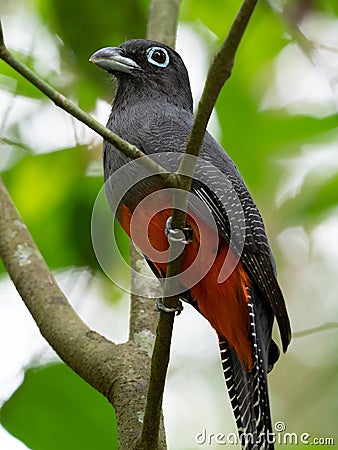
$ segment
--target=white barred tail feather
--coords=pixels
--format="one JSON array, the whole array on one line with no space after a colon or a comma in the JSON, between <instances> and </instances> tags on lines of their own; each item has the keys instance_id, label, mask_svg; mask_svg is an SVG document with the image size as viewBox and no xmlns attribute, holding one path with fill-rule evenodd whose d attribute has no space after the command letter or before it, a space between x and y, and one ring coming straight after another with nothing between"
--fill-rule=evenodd
<instances>
[{"instance_id":1,"label":"white barred tail feather","mask_svg":"<svg viewBox=\"0 0 338 450\"><path fill-rule=\"evenodd\" d=\"M240 442L244 450L273 450L274 448L268 390L267 374L271 365L269 355L270 343L273 342L272 349L274 353L276 345L271 339L272 311L269 315L269 305L262 303L262 299L255 304L249 292L248 310L250 319L249 334L252 345L253 359L253 366L250 372L242 365L234 349L229 346L226 340L220 340L219 344L224 375L238 430Z\"/></svg>"}]
</instances>

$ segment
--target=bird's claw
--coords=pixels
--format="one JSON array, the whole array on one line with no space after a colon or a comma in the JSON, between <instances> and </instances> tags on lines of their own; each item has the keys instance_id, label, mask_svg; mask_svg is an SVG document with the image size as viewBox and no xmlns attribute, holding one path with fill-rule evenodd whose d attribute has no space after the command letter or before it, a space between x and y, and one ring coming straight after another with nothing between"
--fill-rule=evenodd
<instances>
[{"instance_id":1,"label":"bird's claw","mask_svg":"<svg viewBox=\"0 0 338 450\"><path fill-rule=\"evenodd\" d=\"M167 237L169 241L175 242L179 242L185 245L186 245L192 242L192 236L193 232L190 226L186 225L183 229L184 230L178 229L173 229L171 224L172 222L172 217L169 217L166 222L165 230L165 234Z\"/></svg>"},{"instance_id":2,"label":"bird's claw","mask_svg":"<svg viewBox=\"0 0 338 450\"><path fill-rule=\"evenodd\" d=\"M176 308L172 308L166 307L163 303L163 299L161 298L157 298L155 304L154 310L156 311L168 313L176 313L176 315L179 315L183 310L183 306L181 302L180 301L178 305Z\"/></svg>"}]
</instances>

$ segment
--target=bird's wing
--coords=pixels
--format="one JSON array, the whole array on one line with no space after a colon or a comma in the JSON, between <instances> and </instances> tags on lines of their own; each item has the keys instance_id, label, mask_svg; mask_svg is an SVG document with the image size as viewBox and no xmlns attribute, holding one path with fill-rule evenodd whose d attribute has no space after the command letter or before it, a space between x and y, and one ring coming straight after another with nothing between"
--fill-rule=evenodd
<instances>
[{"instance_id":1,"label":"bird's wing","mask_svg":"<svg viewBox=\"0 0 338 450\"><path fill-rule=\"evenodd\" d=\"M252 283L256 285L264 297L270 304L279 326L283 348L285 352L291 339L291 329L284 299L276 277L274 260L268 242L263 221L259 212L235 165L219 144L206 132L201 149L199 161L194 176L191 192L196 195L211 212L216 222L220 234L230 245L233 250L237 251ZM175 171L178 167L189 137L193 118L191 114L178 110L170 114L148 118L136 134L137 138L135 142L147 155L156 153L157 161L170 171Z\"/></svg>"},{"instance_id":2,"label":"bird's wing","mask_svg":"<svg viewBox=\"0 0 338 450\"><path fill-rule=\"evenodd\" d=\"M269 302L276 317L279 326L284 352L286 350L290 341L291 329L283 295L276 278L274 267L271 258L271 253L266 236L263 221L258 219L259 215L257 209L250 205L249 219L246 214L243 233L245 238L243 243L234 236L231 235L230 221L227 215L227 205L214 195L209 186L204 186L194 183L191 191L196 194L210 209L214 217L218 227L220 235L229 243L234 251L241 249L240 258L250 278Z\"/></svg>"}]
</instances>

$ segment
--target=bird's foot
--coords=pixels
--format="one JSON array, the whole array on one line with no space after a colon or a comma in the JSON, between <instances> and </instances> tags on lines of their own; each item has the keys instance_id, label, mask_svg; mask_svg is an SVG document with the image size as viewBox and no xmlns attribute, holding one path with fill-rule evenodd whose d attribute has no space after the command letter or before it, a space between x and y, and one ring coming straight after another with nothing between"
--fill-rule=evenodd
<instances>
[{"instance_id":1,"label":"bird's foot","mask_svg":"<svg viewBox=\"0 0 338 450\"><path fill-rule=\"evenodd\" d=\"M155 302L155 305L154 310L156 311L170 313L176 313L176 315L178 315L182 312L183 308L183 306L181 302L180 301L178 305L176 308L172 308L166 307L163 303L163 299L161 298L157 298Z\"/></svg>"},{"instance_id":2,"label":"bird's foot","mask_svg":"<svg viewBox=\"0 0 338 450\"><path fill-rule=\"evenodd\" d=\"M184 230L176 229L172 228L172 217L169 217L166 222L165 230L165 234L167 237L169 241L176 242L180 242L185 245L186 245L192 242L192 238L193 232L190 226L186 225L183 229Z\"/></svg>"}]
</instances>

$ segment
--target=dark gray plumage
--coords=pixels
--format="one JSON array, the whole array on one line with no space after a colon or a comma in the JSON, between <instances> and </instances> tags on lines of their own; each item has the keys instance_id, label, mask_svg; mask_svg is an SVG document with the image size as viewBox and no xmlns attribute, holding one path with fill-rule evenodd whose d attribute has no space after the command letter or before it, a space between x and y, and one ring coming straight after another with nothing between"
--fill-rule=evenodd
<instances>
[{"instance_id":1,"label":"dark gray plumage","mask_svg":"<svg viewBox=\"0 0 338 450\"><path fill-rule=\"evenodd\" d=\"M250 280L250 300L248 306L250 321L249 332L254 363L252 370L248 372L242 364L233 348L220 335L220 345L222 361L230 397L240 435L253 434L255 442L244 443L242 447L250 449L274 447L266 441L266 433L271 430L271 424L266 375L278 358L278 348L271 338L273 319L275 315L278 323L284 352L290 342L291 330L283 296L277 281L275 265L261 216L235 165L219 144L206 131L199 158L211 164L200 166L199 180L192 183L192 191L213 214L219 233L231 246L234 252L238 253ZM180 57L174 50L158 42L142 40L130 40L116 48L106 48L98 51L91 57L92 61L112 74L117 79L117 89L107 127L147 154L157 154L159 162L170 171L176 170L178 165L177 155L184 152L193 122L192 99L188 74ZM132 189L123 197L123 202L131 212L146 195L163 186L157 178L150 178ZM109 179L110 175L130 160L109 143L105 141L103 153L105 181ZM231 209L236 217L237 209L245 213L242 219L232 221L228 213ZM230 183L221 185L217 170L226 175ZM196 302L187 291L183 297L199 309ZM124 175L132 179L132 165ZM109 187L107 193L114 196L114 187ZM163 157L163 152L172 152L168 154Z\"/></svg>"}]
</instances>

